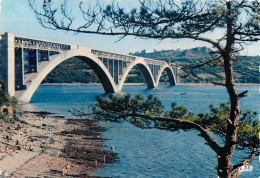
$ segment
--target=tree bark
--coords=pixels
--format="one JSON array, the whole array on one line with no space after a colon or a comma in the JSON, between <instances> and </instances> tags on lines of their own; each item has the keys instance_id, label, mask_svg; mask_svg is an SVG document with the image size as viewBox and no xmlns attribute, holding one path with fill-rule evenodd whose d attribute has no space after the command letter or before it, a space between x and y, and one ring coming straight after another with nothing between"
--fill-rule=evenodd
<instances>
[{"instance_id":1,"label":"tree bark","mask_svg":"<svg viewBox=\"0 0 260 178\"><path fill-rule=\"evenodd\" d=\"M226 88L229 95L231 109L229 118L227 122L226 141L222 151L218 154L218 176L222 178L231 178L232 168L231 158L232 158L236 145L238 128L240 111L239 100L239 98L236 90L233 72L232 52L234 43L233 24L232 14L231 7L231 2L227 1L227 5L228 13L226 21L227 25L227 39L225 48L223 53L222 54L224 61L224 67L226 82Z\"/></svg>"},{"instance_id":2,"label":"tree bark","mask_svg":"<svg viewBox=\"0 0 260 178\"><path fill-rule=\"evenodd\" d=\"M224 55L223 53L224 61L224 66L226 78L226 86L230 99L230 101L231 109L229 118L227 122L226 141L225 145L222 152L218 155L220 156L218 163L218 169L219 167L218 173L219 177L224 178L230 178L231 177L232 167L231 160L234 150L236 146L238 128L240 111L239 102L239 98L237 93L233 76L233 69L232 58L231 53L227 52L226 51Z\"/></svg>"},{"instance_id":3,"label":"tree bark","mask_svg":"<svg viewBox=\"0 0 260 178\"><path fill-rule=\"evenodd\" d=\"M224 61L224 66L226 78L226 88L228 92L230 99L230 101L231 109L229 118L227 122L226 140L225 145L217 154L218 154L218 165L217 169L218 175L221 178L231 178L232 168L231 158L232 158L236 145L238 128L240 111L239 102L239 98L237 93L233 76L233 69L232 58L231 53L225 51L223 55Z\"/></svg>"},{"instance_id":4,"label":"tree bark","mask_svg":"<svg viewBox=\"0 0 260 178\"><path fill-rule=\"evenodd\" d=\"M231 176L231 173L228 172L230 172L229 170L229 166L231 163L230 158L229 160L229 155L228 155L226 150L221 150L223 151L219 152L217 158L218 156L218 165L217 169L218 177L222 178L226 178L230 176L229 175Z\"/></svg>"}]
</instances>

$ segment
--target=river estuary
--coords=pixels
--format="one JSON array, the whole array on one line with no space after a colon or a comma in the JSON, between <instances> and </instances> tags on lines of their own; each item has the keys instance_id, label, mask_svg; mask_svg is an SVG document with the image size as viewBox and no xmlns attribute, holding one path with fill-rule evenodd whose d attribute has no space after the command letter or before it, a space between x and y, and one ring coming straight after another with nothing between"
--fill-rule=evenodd
<instances>
[{"instance_id":1,"label":"river estuary","mask_svg":"<svg viewBox=\"0 0 260 178\"><path fill-rule=\"evenodd\" d=\"M206 145L204 140L198 136L198 132L194 131L186 132L180 131L179 133L152 129L144 130L135 127L127 123L116 123L103 122L98 123L108 129L103 133L102 137L108 139L104 143L105 148L108 149L112 146L115 148L115 152L118 153L119 159L117 163L99 169L93 174L96 176L131 177L194 177L204 178L209 177L216 177L216 165L217 161L215 153ZM37 90L33 96L30 103L22 106L23 110L32 111L47 111L70 118L72 117L67 111L71 108L83 108L87 109L89 105L95 102L96 96L107 97L103 90L102 86L95 85L79 86L62 86L42 85ZM228 102L228 96L224 87L218 86L178 86L170 87L166 85L162 85L155 89L147 89L146 85L135 86L129 85L124 87L122 92L129 92L132 96L139 94L145 97L151 94L160 98L166 109L169 110L172 102L186 106L188 110L197 113L209 111L209 104L217 105L223 102ZM237 86L239 93L247 89L249 96L241 100L241 109L249 108L260 113L260 93L259 86ZM260 161L257 156L250 165L254 167L252 172L244 172L241 177L259 178L260 174Z\"/></svg>"}]
</instances>

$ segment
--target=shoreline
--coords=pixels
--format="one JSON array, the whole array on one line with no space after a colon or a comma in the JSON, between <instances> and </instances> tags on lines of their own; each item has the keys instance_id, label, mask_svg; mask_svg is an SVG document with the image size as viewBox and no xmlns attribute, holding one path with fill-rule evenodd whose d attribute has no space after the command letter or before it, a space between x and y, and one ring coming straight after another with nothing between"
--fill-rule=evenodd
<instances>
[{"instance_id":1,"label":"shoreline","mask_svg":"<svg viewBox=\"0 0 260 178\"><path fill-rule=\"evenodd\" d=\"M42 84L39 84L44 86L46 85L57 86L55 85L60 86L102 86L102 84L100 83L46 83ZM144 85L147 83L124 83L124 85Z\"/></svg>"},{"instance_id":2,"label":"shoreline","mask_svg":"<svg viewBox=\"0 0 260 178\"><path fill-rule=\"evenodd\" d=\"M49 86L47 85L56 86L86 86L84 85L89 86L98 86L103 84L99 83L86 83L88 84L84 83L45 83L40 85L46 86L45 85ZM177 85L184 86L213 86L216 84L208 83L180 83ZM147 84L145 83L124 83L124 85L132 86L145 85ZM260 83L236 83L236 85L248 85L252 86L256 85L256 86L260 85ZM168 83L160 83L160 85L168 85Z\"/></svg>"},{"instance_id":3,"label":"shoreline","mask_svg":"<svg viewBox=\"0 0 260 178\"><path fill-rule=\"evenodd\" d=\"M209 83L181 83L177 85L188 86L197 86L195 85L200 86L217 86L215 84ZM237 83L234 85L238 86L240 85L251 86L255 86L253 85L257 86L260 85L260 83Z\"/></svg>"},{"instance_id":4,"label":"shoreline","mask_svg":"<svg viewBox=\"0 0 260 178\"><path fill-rule=\"evenodd\" d=\"M48 114L24 111L19 117L19 121L13 122L4 122L1 120L0 130L1 128L0 163L0 169L3 173L5 170L10 177L62 177L62 171L66 165L70 165L70 170L66 172L65 177L88 177L98 168L102 167L106 164L111 164L117 161L117 154L113 152L109 152L104 150L103 142L105 139L101 137L101 133L105 131L105 129L97 125L95 120L75 119L68 119L52 116L48 116Z\"/></svg>"}]
</instances>

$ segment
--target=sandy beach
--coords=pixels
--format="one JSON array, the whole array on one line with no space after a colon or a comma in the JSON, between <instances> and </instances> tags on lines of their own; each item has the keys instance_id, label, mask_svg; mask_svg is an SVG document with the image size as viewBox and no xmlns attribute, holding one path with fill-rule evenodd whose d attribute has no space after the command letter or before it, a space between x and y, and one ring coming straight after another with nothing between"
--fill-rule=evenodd
<instances>
[{"instance_id":1,"label":"sandy beach","mask_svg":"<svg viewBox=\"0 0 260 178\"><path fill-rule=\"evenodd\" d=\"M101 127L97 126L94 121L88 121L84 119L70 120L59 117L50 116L40 113L23 112L19 117L20 120L15 122L7 122L1 121L0 130L1 141L0 148L0 167L1 173L5 172L11 177L89 177L94 170L106 164L112 163L116 161L116 153L112 152L107 152L103 150L102 143L103 140L99 134L105 130Z\"/></svg>"}]
</instances>

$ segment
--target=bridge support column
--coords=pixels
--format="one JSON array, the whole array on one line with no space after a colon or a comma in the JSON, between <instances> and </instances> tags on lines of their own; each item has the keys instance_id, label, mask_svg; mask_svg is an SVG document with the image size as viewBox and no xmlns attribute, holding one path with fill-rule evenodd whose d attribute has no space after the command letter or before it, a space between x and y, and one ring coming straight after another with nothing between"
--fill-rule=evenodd
<instances>
[{"instance_id":1,"label":"bridge support column","mask_svg":"<svg viewBox=\"0 0 260 178\"><path fill-rule=\"evenodd\" d=\"M24 84L24 49L22 48L20 48L15 50L15 70L16 68L15 75L15 87L17 90L21 90L23 88Z\"/></svg>"},{"instance_id":2,"label":"bridge support column","mask_svg":"<svg viewBox=\"0 0 260 178\"><path fill-rule=\"evenodd\" d=\"M1 51L0 64L1 62L0 69L0 79L5 81L6 83L7 88L6 89L10 96L15 96L15 55L14 38L14 34L8 33L4 33L6 34L2 35L1 47Z\"/></svg>"},{"instance_id":3,"label":"bridge support column","mask_svg":"<svg viewBox=\"0 0 260 178\"><path fill-rule=\"evenodd\" d=\"M38 59L37 55L38 57L37 50L30 50L29 53L29 72L33 72L31 73L37 72L37 57Z\"/></svg>"}]
</instances>

